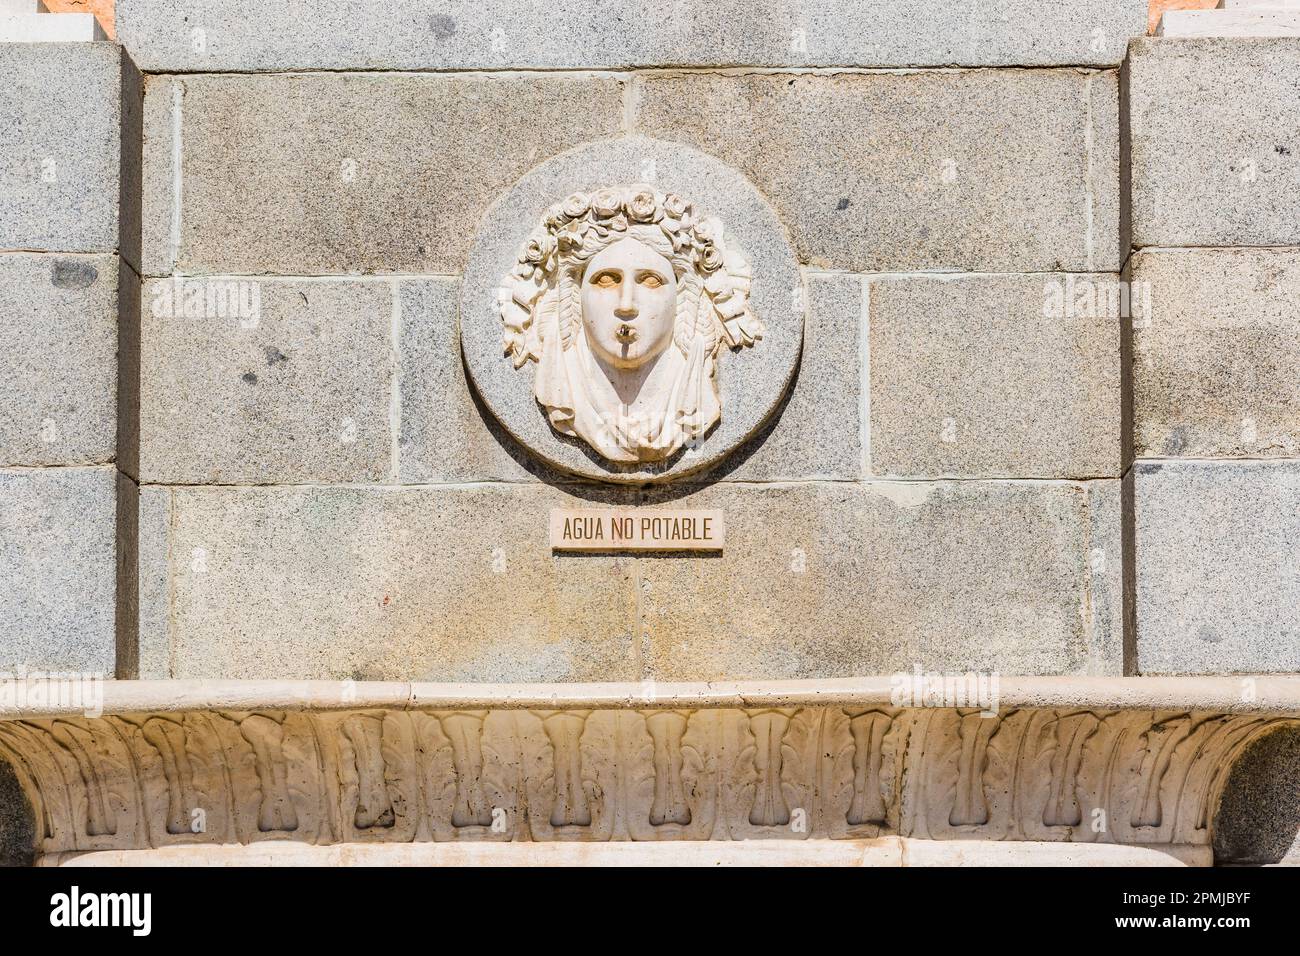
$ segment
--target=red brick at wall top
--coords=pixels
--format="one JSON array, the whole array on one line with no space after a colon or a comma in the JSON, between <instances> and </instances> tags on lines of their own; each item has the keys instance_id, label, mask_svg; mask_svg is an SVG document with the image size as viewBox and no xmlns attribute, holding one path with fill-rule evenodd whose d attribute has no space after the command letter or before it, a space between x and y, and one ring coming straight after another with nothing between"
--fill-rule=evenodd
<instances>
[{"instance_id":1,"label":"red brick at wall top","mask_svg":"<svg viewBox=\"0 0 1300 956\"><path fill-rule=\"evenodd\" d=\"M114 24L114 0L44 0L45 6L53 13L89 12L95 14L101 26L110 38L115 37Z\"/></svg>"},{"instance_id":2,"label":"red brick at wall top","mask_svg":"<svg viewBox=\"0 0 1300 956\"><path fill-rule=\"evenodd\" d=\"M1168 10L1212 9L1217 7L1218 0L1150 0L1149 7L1149 33L1154 34L1156 28L1163 13Z\"/></svg>"}]
</instances>

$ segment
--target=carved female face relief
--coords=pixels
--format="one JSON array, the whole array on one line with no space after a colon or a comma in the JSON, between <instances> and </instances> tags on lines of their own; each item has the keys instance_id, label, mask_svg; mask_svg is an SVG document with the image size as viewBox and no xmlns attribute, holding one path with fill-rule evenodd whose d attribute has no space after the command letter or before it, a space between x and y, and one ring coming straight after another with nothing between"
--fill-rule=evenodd
<instances>
[{"instance_id":1,"label":"carved female face relief","mask_svg":"<svg viewBox=\"0 0 1300 956\"><path fill-rule=\"evenodd\" d=\"M764 325L748 311L750 268L738 251L726 248L720 222L698 216L691 203L640 184L575 194L548 210L544 222L524 244L513 272L502 282L501 303L505 352L517 369L530 361L538 363L533 392L556 432L581 438L605 458L615 462L651 462L665 459L686 444L701 441L722 416L716 364L723 344L736 351L762 338Z\"/></svg>"},{"instance_id":2,"label":"carved female face relief","mask_svg":"<svg viewBox=\"0 0 1300 956\"><path fill-rule=\"evenodd\" d=\"M581 297L583 329L588 344L599 361L618 370L633 370L657 359L672 342L676 316L677 284L672 264L664 257L636 239L621 239L592 258L584 275Z\"/></svg>"}]
</instances>

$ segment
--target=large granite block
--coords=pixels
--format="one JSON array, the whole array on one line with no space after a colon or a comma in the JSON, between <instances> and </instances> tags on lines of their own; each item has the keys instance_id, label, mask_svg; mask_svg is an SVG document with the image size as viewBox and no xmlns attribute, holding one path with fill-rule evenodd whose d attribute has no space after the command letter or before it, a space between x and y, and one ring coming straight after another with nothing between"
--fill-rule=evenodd
<instances>
[{"instance_id":1,"label":"large granite block","mask_svg":"<svg viewBox=\"0 0 1300 956\"><path fill-rule=\"evenodd\" d=\"M20 667L30 670L90 672L112 677L115 670L115 539L117 474L112 465L86 468L0 469L0 616L0 669L11 672Z\"/></svg>"},{"instance_id":2,"label":"large granite block","mask_svg":"<svg viewBox=\"0 0 1300 956\"><path fill-rule=\"evenodd\" d=\"M1167 37L1300 37L1300 8L1286 6L1291 0L1257 0L1240 3L1233 0L1220 0L1216 9L1167 10L1162 14L1155 36Z\"/></svg>"},{"instance_id":3,"label":"large granite block","mask_svg":"<svg viewBox=\"0 0 1300 956\"><path fill-rule=\"evenodd\" d=\"M144 109L144 273L272 273L304 275L355 272L454 274L460 270L486 206L523 173L550 156L585 141L617 135L623 126L623 91L618 79L585 75L483 76L315 74L263 76L210 76L149 80Z\"/></svg>"},{"instance_id":4,"label":"large granite block","mask_svg":"<svg viewBox=\"0 0 1300 956\"><path fill-rule=\"evenodd\" d=\"M320 481L377 481L390 477L393 469L392 421L395 383L393 284L380 280L290 280L214 278L147 281L142 293L140 405L140 476L149 483L278 483Z\"/></svg>"},{"instance_id":5,"label":"large granite block","mask_svg":"<svg viewBox=\"0 0 1300 956\"><path fill-rule=\"evenodd\" d=\"M398 283L400 388L401 395L398 477L402 483L473 481L528 481L533 471L556 480L576 480L575 476L556 475L534 459L498 425L491 413L476 402L466 378L457 329L459 283L452 279L402 280Z\"/></svg>"},{"instance_id":6,"label":"large granite block","mask_svg":"<svg viewBox=\"0 0 1300 956\"><path fill-rule=\"evenodd\" d=\"M172 487L157 485L138 486L135 502L135 538L121 539L120 550L130 556L135 565L133 576L136 589L134 602L135 631L122 636L126 639L120 644L119 667L126 671L122 676L139 679L169 679L174 671L169 624L171 613L169 540L172 518Z\"/></svg>"},{"instance_id":7,"label":"large granite block","mask_svg":"<svg viewBox=\"0 0 1300 956\"><path fill-rule=\"evenodd\" d=\"M706 474L705 478L753 481L831 479L858 479L864 476L865 392L862 379L864 372L864 285L861 277L808 275L802 294L808 297L807 321L798 371L784 403L754 437Z\"/></svg>"},{"instance_id":8,"label":"large granite block","mask_svg":"<svg viewBox=\"0 0 1300 956\"><path fill-rule=\"evenodd\" d=\"M613 556L560 556L551 553L546 531L549 508L584 504L584 500L542 484L431 488L175 488L141 498L141 676L185 678L284 678L503 681L626 680L638 677L632 654L635 611L632 558ZM581 492L595 503L613 501L611 492L597 489Z\"/></svg>"},{"instance_id":9,"label":"large granite block","mask_svg":"<svg viewBox=\"0 0 1300 956\"><path fill-rule=\"evenodd\" d=\"M1300 537L1300 463L1255 461L1143 463L1135 464L1136 554L1136 640L1138 669L1145 674L1289 672L1300 670L1300 563L1295 546Z\"/></svg>"},{"instance_id":10,"label":"large granite block","mask_svg":"<svg viewBox=\"0 0 1300 956\"><path fill-rule=\"evenodd\" d=\"M1300 39L1156 39L1134 41L1129 66L1133 246L1270 245L1300 244L1300 97L1296 93L1295 76L1300 73Z\"/></svg>"},{"instance_id":11,"label":"large granite block","mask_svg":"<svg viewBox=\"0 0 1300 956\"><path fill-rule=\"evenodd\" d=\"M1114 72L1000 70L838 75L650 74L636 81L636 132L693 145L744 171L769 198L792 233L801 257L815 266L854 271L966 270L983 271L1118 270L1118 83Z\"/></svg>"},{"instance_id":12,"label":"large granite block","mask_svg":"<svg viewBox=\"0 0 1300 956\"><path fill-rule=\"evenodd\" d=\"M12 43L89 42L107 40L107 35L92 12L66 12L59 9L55 0L55 11L51 11L39 0L0 0L0 42ZM50 16L50 12L59 12L58 16Z\"/></svg>"},{"instance_id":13,"label":"large granite block","mask_svg":"<svg viewBox=\"0 0 1300 956\"><path fill-rule=\"evenodd\" d=\"M520 3L516 0L444 0L433 7L424 0L393 0L382 5L333 0L292 0L268 6L255 0L117 0L117 36L149 71L336 69L464 69L518 67L611 67L672 65L851 66L1116 64L1123 56L1127 38L1146 32L1146 0L994 0L962 6L942 0L715 0L685 0L667 8L642 0L566 0Z\"/></svg>"},{"instance_id":14,"label":"large granite block","mask_svg":"<svg viewBox=\"0 0 1300 956\"><path fill-rule=\"evenodd\" d=\"M0 249L31 249L64 252L110 252L119 248L119 220L123 71L134 71L118 46L106 43L0 43L0 218Z\"/></svg>"},{"instance_id":15,"label":"large granite block","mask_svg":"<svg viewBox=\"0 0 1300 956\"><path fill-rule=\"evenodd\" d=\"M1131 265L1134 282L1149 285L1153 312L1149 321L1135 323L1133 376L1136 457L1294 457L1300 454L1300 266L1300 249L1202 249L1136 253Z\"/></svg>"},{"instance_id":16,"label":"large granite block","mask_svg":"<svg viewBox=\"0 0 1300 956\"><path fill-rule=\"evenodd\" d=\"M641 562L642 653L647 677L662 680L806 678L923 671L997 671L1003 674L1121 674L1119 482L1090 482L888 482L767 485L719 484L684 495L670 490L647 492L646 503L727 510L727 544L720 556L656 555Z\"/></svg>"},{"instance_id":17,"label":"large granite block","mask_svg":"<svg viewBox=\"0 0 1300 956\"><path fill-rule=\"evenodd\" d=\"M1116 289L1116 276L1059 274L1034 276L918 277L873 280L869 292L870 357L871 471L878 476L1117 477L1120 473L1120 318L1107 313L1108 290Z\"/></svg>"},{"instance_id":18,"label":"large granite block","mask_svg":"<svg viewBox=\"0 0 1300 956\"><path fill-rule=\"evenodd\" d=\"M180 237L180 190L182 185L179 173L183 139L182 120L184 78L151 75L145 77L143 97L140 110L141 144L139 219L140 273L171 274L178 257Z\"/></svg>"},{"instance_id":19,"label":"large granite block","mask_svg":"<svg viewBox=\"0 0 1300 956\"><path fill-rule=\"evenodd\" d=\"M898 482L769 484L721 483L678 499L667 489L645 492L515 485L429 488L145 488L140 496L140 656L142 677L268 677L464 680L686 679L839 676L924 668L997 670L1006 673L1120 673L1118 481L1090 482ZM577 555L551 552L545 530L548 509L633 502L727 509L728 545L719 555Z\"/></svg>"},{"instance_id":20,"label":"large granite block","mask_svg":"<svg viewBox=\"0 0 1300 956\"><path fill-rule=\"evenodd\" d=\"M118 258L114 255L63 255L0 253L0 465L69 465L106 463L115 460L116 431Z\"/></svg>"}]
</instances>

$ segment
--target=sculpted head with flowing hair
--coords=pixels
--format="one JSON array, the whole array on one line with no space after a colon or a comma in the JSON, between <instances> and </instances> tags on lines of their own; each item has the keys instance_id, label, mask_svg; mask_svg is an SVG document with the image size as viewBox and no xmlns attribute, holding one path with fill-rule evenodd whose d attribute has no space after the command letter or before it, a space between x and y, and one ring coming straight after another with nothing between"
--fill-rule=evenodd
<instances>
[{"instance_id":1,"label":"sculpted head with flowing hair","mask_svg":"<svg viewBox=\"0 0 1300 956\"><path fill-rule=\"evenodd\" d=\"M516 266L503 282L500 298L505 353L518 369L531 360L537 363L533 394L557 432L586 440L603 458L620 463L655 462L700 441L722 415L716 360L724 344L735 351L761 340L764 326L749 310L750 269L739 251L725 247L722 225L715 218L701 218L691 204L671 193L659 193L643 184L576 193L548 210L544 220L523 245Z\"/></svg>"}]
</instances>

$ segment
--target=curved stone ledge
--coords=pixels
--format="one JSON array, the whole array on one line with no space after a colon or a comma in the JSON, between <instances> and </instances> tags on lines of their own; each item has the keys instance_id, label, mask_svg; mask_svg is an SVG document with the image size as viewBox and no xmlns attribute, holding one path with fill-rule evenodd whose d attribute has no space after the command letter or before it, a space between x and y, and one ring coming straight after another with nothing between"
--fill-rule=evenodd
<instances>
[{"instance_id":1,"label":"curved stone ledge","mask_svg":"<svg viewBox=\"0 0 1300 956\"><path fill-rule=\"evenodd\" d=\"M438 842L546 842L914 839L1204 848L1210 854L1221 795L1240 755L1273 731L1300 726L1300 678L1005 679L987 716L977 706L897 707L890 678L762 684L469 685L239 682L107 682L101 711L90 716L48 704L0 710L0 756L17 783L0 815L0 848L32 840L30 859L53 854L289 841L312 846Z\"/></svg>"},{"instance_id":2,"label":"curved stone ledge","mask_svg":"<svg viewBox=\"0 0 1300 956\"><path fill-rule=\"evenodd\" d=\"M884 837L873 840L833 840L720 842L712 841L573 843L568 842L357 844L314 846L290 842L268 842L257 845L175 846L152 850L97 851L46 855L39 863L44 866L107 867L136 866L589 866L829 866L852 867L996 866L1114 866L1135 867L1208 866L1213 861L1209 847L1162 846L1156 847L1035 842L939 841Z\"/></svg>"},{"instance_id":3,"label":"curved stone ledge","mask_svg":"<svg viewBox=\"0 0 1300 956\"><path fill-rule=\"evenodd\" d=\"M334 681L227 680L113 680L102 682L104 714L242 709L316 710L444 708L512 709L545 707L638 708L661 706L721 707L892 704L897 675L809 680L710 682L630 682L518 684ZM1002 707L1077 707L1099 709L1192 708L1238 714L1300 715L1300 676L1242 675L1199 677L999 677L999 700ZM16 701L10 688L21 685L21 681L0 686L0 720L82 714L84 707L47 693Z\"/></svg>"}]
</instances>

